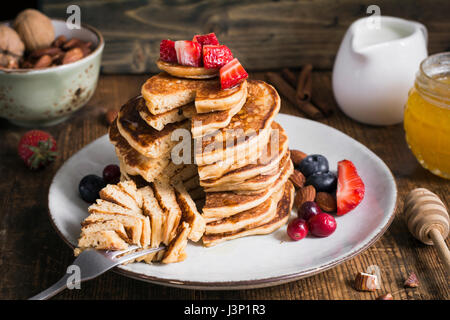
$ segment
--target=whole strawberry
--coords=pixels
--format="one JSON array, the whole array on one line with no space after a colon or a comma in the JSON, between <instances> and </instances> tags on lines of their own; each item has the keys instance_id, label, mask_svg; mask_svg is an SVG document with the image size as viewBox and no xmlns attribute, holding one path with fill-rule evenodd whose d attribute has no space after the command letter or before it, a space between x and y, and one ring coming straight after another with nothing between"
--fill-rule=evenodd
<instances>
[{"instance_id":1,"label":"whole strawberry","mask_svg":"<svg viewBox=\"0 0 450 320\"><path fill-rule=\"evenodd\" d=\"M23 159L26 165L31 169L35 170L45 166L55 160L57 154L56 150L57 148L55 139L48 133L44 131L38 130L31 130L24 134L19 142L18 149L19 156Z\"/></svg>"}]
</instances>

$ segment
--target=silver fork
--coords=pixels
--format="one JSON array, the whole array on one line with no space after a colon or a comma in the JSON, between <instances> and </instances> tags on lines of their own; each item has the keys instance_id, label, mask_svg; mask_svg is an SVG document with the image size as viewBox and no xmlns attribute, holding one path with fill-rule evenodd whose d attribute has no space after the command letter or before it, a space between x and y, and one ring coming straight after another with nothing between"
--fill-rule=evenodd
<instances>
[{"instance_id":1,"label":"silver fork","mask_svg":"<svg viewBox=\"0 0 450 320\"><path fill-rule=\"evenodd\" d=\"M166 248L164 245L156 248L151 248L138 251L119 257L121 255L139 248L141 248L134 245L125 250L117 251L101 250L89 249L82 252L74 261L72 265L78 266L81 273L79 281L71 284L75 285L84 281L90 280L100 275L118 265L142 256L148 254L162 250ZM59 281L47 289L29 299L30 300L45 300L50 298L67 288L69 278L72 275L66 273Z\"/></svg>"}]
</instances>

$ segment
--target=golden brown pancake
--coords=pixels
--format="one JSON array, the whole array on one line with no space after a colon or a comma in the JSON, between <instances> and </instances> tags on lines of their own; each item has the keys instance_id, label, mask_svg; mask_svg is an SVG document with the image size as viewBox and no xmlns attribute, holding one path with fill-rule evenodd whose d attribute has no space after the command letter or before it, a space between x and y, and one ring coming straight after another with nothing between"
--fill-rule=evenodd
<instances>
[{"instance_id":1,"label":"golden brown pancake","mask_svg":"<svg viewBox=\"0 0 450 320\"><path fill-rule=\"evenodd\" d=\"M148 79L141 88L141 93L151 114L155 115L163 113L187 104L195 100L196 110L199 113L203 113L231 109L239 102L246 93L246 81L241 82L240 84L232 88L225 90L221 90L219 80L196 80L177 78L165 73L161 73Z\"/></svg>"},{"instance_id":2,"label":"golden brown pancake","mask_svg":"<svg viewBox=\"0 0 450 320\"><path fill-rule=\"evenodd\" d=\"M148 109L145 103L138 103L137 109L142 119L150 126L159 131L163 130L166 125L170 123L174 123L179 122L192 117L195 113L195 107L194 102L163 113L156 115L151 114Z\"/></svg>"},{"instance_id":3,"label":"golden brown pancake","mask_svg":"<svg viewBox=\"0 0 450 320\"><path fill-rule=\"evenodd\" d=\"M212 168L208 171L218 178L201 179L200 184L206 188L213 187L230 183L237 183L254 177L263 174L268 174L274 170L279 168L281 160L288 151L288 138L286 133L280 125L274 121L272 124L271 136L268 143L261 154L254 162L243 167L233 169L226 171L225 168ZM200 177L202 177L202 173L205 173L208 168L200 167L199 169Z\"/></svg>"},{"instance_id":4,"label":"golden brown pancake","mask_svg":"<svg viewBox=\"0 0 450 320\"><path fill-rule=\"evenodd\" d=\"M195 154L196 163L200 166L212 164L219 161L228 161L232 156L232 162L239 162L247 156L259 151L266 146L270 136L271 126L274 118L278 112L280 107L280 97L274 88L270 85L262 81L253 80L248 82L248 94L246 102L242 108L231 120L227 127L219 130L217 133L211 136L196 139Z\"/></svg>"},{"instance_id":5,"label":"golden brown pancake","mask_svg":"<svg viewBox=\"0 0 450 320\"><path fill-rule=\"evenodd\" d=\"M121 136L126 139L126 140L131 147L143 155L150 158L156 158L167 157L173 147L180 142L176 141L172 141L171 136L176 129L189 129L190 125L189 121L187 120L175 123L167 124L163 130L159 131L149 126L141 117L137 109L138 104L145 103L142 98L133 98L122 107L118 115L117 122L117 126Z\"/></svg>"},{"instance_id":6,"label":"golden brown pancake","mask_svg":"<svg viewBox=\"0 0 450 320\"><path fill-rule=\"evenodd\" d=\"M281 169L286 165L292 165L290 158L290 153L286 152L284 156L280 162L280 166L275 168L272 170L258 175L242 181L230 182L210 187L204 187L206 193L207 192L236 191L249 191L258 192L268 187L274 183L279 177L281 173Z\"/></svg>"},{"instance_id":7,"label":"golden brown pancake","mask_svg":"<svg viewBox=\"0 0 450 320\"><path fill-rule=\"evenodd\" d=\"M208 234L237 231L243 228L250 228L271 220L275 216L277 204L283 194L284 186L281 186L281 188L275 192L264 202L256 207L220 220L207 221L205 233Z\"/></svg>"},{"instance_id":8,"label":"golden brown pancake","mask_svg":"<svg viewBox=\"0 0 450 320\"><path fill-rule=\"evenodd\" d=\"M288 161L277 180L269 187L262 191L254 193L241 193L229 191L219 192L210 192L206 193L206 201L202 210L204 217L209 220L214 219L219 219L231 216L231 215L248 210L257 206L263 202L273 194L282 185L284 185L292 173L293 169L292 162Z\"/></svg>"},{"instance_id":9,"label":"golden brown pancake","mask_svg":"<svg viewBox=\"0 0 450 320\"><path fill-rule=\"evenodd\" d=\"M248 84L246 80L239 83L234 87L222 90L221 85L219 80L213 80L215 81L210 81L199 87L196 92L195 103L197 113L207 113L220 110L227 110L233 108L236 104L241 103L242 99L248 96Z\"/></svg>"},{"instance_id":10,"label":"golden brown pancake","mask_svg":"<svg viewBox=\"0 0 450 320\"><path fill-rule=\"evenodd\" d=\"M219 74L219 69L215 68L208 69L203 67L199 67L185 66L175 63L166 62L164 61L158 60L156 63L159 69L168 73L175 77L195 79L205 79L217 77Z\"/></svg>"},{"instance_id":11,"label":"golden brown pancake","mask_svg":"<svg viewBox=\"0 0 450 320\"><path fill-rule=\"evenodd\" d=\"M204 246L210 247L225 241L239 238L252 235L259 235L271 233L285 224L289 218L293 203L295 188L289 180L285 185L283 196L277 205L277 209L275 217L271 220L260 225L249 228L243 228L237 231L228 232L216 234L205 234L202 239Z\"/></svg>"},{"instance_id":12,"label":"golden brown pancake","mask_svg":"<svg viewBox=\"0 0 450 320\"><path fill-rule=\"evenodd\" d=\"M210 112L206 113L197 113L191 117L191 129L192 137L195 138L215 133L218 130L226 127L230 122L233 116L240 111L242 107L246 101L247 96L246 94L242 96L241 100L234 105L231 109L227 110Z\"/></svg>"},{"instance_id":13,"label":"golden brown pancake","mask_svg":"<svg viewBox=\"0 0 450 320\"><path fill-rule=\"evenodd\" d=\"M163 169L169 165L170 159L166 158L149 158L136 151L128 143L120 134L118 130L116 121L114 121L109 128L109 137L111 142L115 147L116 154L120 161L124 172L133 176L139 176L146 181L149 182L153 181L157 176L163 172Z\"/></svg>"}]
</instances>

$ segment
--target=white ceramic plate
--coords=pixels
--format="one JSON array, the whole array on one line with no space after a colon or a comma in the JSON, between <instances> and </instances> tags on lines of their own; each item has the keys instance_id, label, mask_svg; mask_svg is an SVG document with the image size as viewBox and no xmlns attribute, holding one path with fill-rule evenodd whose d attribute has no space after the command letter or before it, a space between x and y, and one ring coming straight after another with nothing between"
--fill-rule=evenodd
<instances>
[{"instance_id":1,"label":"white ceramic plate","mask_svg":"<svg viewBox=\"0 0 450 320\"><path fill-rule=\"evenodd\" d=\"M291 281L318 273L337 265L364 251L384 233L394 217L397 193L394 178L385 163L366 147L339 131L323 124L301 118L280 114L276 119L288 133L290 149L298 149L310 154L316 153L325 155L328 159L332 170L337 170L336 165L339 160L348 159L354 163L366 186L365 198L356 209L344 216L337 217L337 230L327 238L316 238L309 236L298 242L290 241L286 233L286 225L270 235L252 236L234 240L209 248L190 243L187 248L188 257L184 262L167 265L136 263L116 268L117 272L133 278L170 286L201 289L244 289L271 286ZM49 191L49 210L51 219L57 231L66 242L72 246L76 245L80 230L80 223L87 215L87 204L78 196L78 182L87 174L96 174L100 175L105 165L117 162L113 146L109 143L108 136L103 136L86 146L70 158L59 170L55 176Z\"/></svg>"}]
</instances>

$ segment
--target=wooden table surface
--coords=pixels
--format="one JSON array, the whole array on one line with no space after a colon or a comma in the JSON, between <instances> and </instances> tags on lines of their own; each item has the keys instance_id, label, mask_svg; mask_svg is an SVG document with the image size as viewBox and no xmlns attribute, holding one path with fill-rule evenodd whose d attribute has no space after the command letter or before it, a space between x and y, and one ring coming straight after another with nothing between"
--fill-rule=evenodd
<instances>
[{"instance_id":1,"label":"wooden table surface","mask_svg":"<svg viewBox=\"0 0 450 320\"><path fill-rule=\"evenodd\" d=\"M421 186L428 188L440 196L448 207L450 200L450 181L434 176L419 165L406 145L402 125L382 127L367 126L352 121L336 109L333 115L320 121L340 130L364 144L384 160L396 178L399 196L396 217L387 232L368 250L354 258L332 269L311 277L280 286L253 290L233 291L198 291L164 287L135 280L110 272L83 284L81 290L66 290L55 299L373 299L382 294L389 292L397 299L449 299L448 277L433 248L420 243L409 234L402 214L403 200L410 189ZM50 286L62 276L73 259L72 251L58 236L49 221L47 203L48 191L52 178L60 166L79 149L108 131L102 114L108 109L117 109L131 97L139 93L141 85L148 76L112 75L101 76L95 95L87 105L66 122L47 129L57 140L60 154L55 163L41 171L33 172L26 169L16 153L17 143L26 129L15 127L2 118L0 122L0 241L0 299L25 299ZM382 288L375 293L355 291L351 286L357 272L364 271L371 265L378 265L381 269ZM326 98L328 103L332 103L329 72L314 73L314 89ZM403 289L403 283L409 272L415 272L420 280L420 287L413 289ZM300 116L304 116L287 102L283 100L281 112ZM253 73L251 78L264 79L264 73Z\"/></svg>"}]
</instances>

